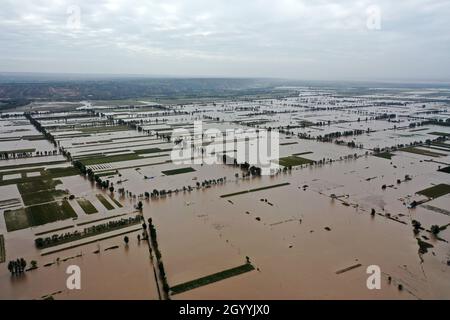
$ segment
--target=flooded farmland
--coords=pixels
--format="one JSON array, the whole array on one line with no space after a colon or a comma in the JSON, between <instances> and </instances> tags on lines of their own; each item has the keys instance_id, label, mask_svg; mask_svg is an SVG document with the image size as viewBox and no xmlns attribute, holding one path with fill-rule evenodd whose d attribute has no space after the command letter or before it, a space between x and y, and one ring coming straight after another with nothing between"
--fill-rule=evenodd
<instances>
[{"instance_id":1,"label":"flooded farmland","mask_svg":"<svg viewBox=\"0 0 450 320\"><path fill-rule=\"evenodd\" d=\"M287 96L244 99L221 99L211 102L161 104L143 100L137 105L79 101L69 110L54 110L41 102L37 108L2 114L0 121L0 299L410 299L450 299L450 116L448 91L432 97L433 89L401 89L371 94L343 93L337 89L296 87ZM260 138L255 132L278 133L277 158L271 159L269 172L248 161ZM68 282L70 266L76 266L81 273L81 289L72 291ZM374 266L380 271L379 288L369 289L368 279ZM244 137L223 135L231 131L252 133ZM173 150L177 150L184 155L175 162Z\"/></svg>"}]
</instances>

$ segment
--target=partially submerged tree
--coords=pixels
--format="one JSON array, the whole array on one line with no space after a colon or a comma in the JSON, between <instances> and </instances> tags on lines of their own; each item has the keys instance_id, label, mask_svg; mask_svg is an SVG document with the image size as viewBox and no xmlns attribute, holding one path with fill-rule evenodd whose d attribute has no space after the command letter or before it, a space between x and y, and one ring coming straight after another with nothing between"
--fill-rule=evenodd
<instances>
[{"instance_id":1,"label":"partially submerged tree","mask_svg":"<svg viewBox=\"0 0 450 320\"><path fill-rule=\"evenodd\" d=\"M421 224L420 222L416 220L412 220L412 226L415 227L413 228L417 230L421 228Z\"/></svg>"},{"instance_id":2,"label":"partially submerged tree","mask_svg":"<svg viewBox=\"0 0 450 320\"><path fill-rule=\"evenodd\" d=\"M437 225L432 225L430 229L431 233L434 233L432 234L437 235L441 230L441 228Z\"/></svg>"}]
</instances>

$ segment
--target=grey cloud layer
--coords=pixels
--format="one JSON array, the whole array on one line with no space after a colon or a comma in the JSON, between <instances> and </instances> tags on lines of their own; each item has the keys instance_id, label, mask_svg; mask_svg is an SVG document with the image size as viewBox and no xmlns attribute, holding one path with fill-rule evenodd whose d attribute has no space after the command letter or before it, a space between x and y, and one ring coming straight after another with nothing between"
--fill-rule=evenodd
<instances>
[{"instance_id":1,"label":"grey cloud layer","mask_svg":"<svg viewBox=\"0 0 450 320\"><path fill-rule=\"evenodd\" d=\"M242 1L189 0L185 1L114 0L104 1L29 0L11 1L0 0L0 71L127 73L181 75L270 76L315 79L346 79L350 78L373 79L399 78L404 79L448 79L450 75L450 1L436 0L361 1L292 0L266 1L262 0ZM381 30L367 29L367 8L374 5L381 9ZM78 29L76 12L68 8L80 8L80 24Z\"/></svg>"}]
</instances>

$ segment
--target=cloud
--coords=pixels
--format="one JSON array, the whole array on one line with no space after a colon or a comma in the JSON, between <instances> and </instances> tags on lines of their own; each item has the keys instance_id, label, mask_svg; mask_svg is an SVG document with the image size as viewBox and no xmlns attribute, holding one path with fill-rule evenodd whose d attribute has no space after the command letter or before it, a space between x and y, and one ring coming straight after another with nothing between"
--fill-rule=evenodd
<instances>
[{"instance_id":1,"label":"cloud","mask_svg":"<svg viewBox=\"0 0 450 320\"><path fill-rule=\"evenodd\" d=\"M355 78L368 79L397 78L438 79L450 75L450 21L450 3L444 0L370 1L282 0L278 1L258 0L241 1L233 0L190 0L186 1L114 0L89 1L85 0L32 0L10 1L0 0L0 47L0 71L11 71L125 73L183 75L264 76L289 77L308 79L342 79ZM380 28L372 30L367 28L368 9L371 5L381 10Z\"/></svg>"}]
</instances>

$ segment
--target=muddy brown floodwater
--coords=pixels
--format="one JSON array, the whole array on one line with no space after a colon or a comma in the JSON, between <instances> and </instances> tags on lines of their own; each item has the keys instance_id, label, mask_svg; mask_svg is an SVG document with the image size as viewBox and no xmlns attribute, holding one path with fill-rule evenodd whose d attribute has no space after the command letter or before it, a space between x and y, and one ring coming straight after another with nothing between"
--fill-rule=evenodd
<instances>
[{"instance_id":1,"label":"muddy brown floodwater","mask_svg":"<svg viewBox=\"0 0 450 320\"><path fill-rule=\"evenodd\" d=\"M143 237L141 223L104 231L99 234L41 250L36 248L35 239L79 231L139 215L147 222L150 217L156 229L158 246L169 286L174 286L242 265L249 259L255 270L169 296L177 299L450 299L450 212L450 193L431 198L417 192L438 185L449 185L449 175L442 169L450 165L449 128L444 126L416 124L419 120L444 119L444 103L425 100L427 89L411 98L409 92L352 96L335 94L336 90L328 88L317 89L293 88L299 96L241 101L222 101L215 103L139 107L99 106L83 102L83 110L32 114L32 120L20 114L4 116L0 122L0 230L5 246L5 262L0 263L0 299L141 299L160 299L162 286L155 251L151 256L147 240L137 240ZM169 154L174 142L162 136L176 129L185 129L185 135L192 135L194 122L204 120L204 129L245 129L251 127L281 129L280 157L301 157L303 161L317 164L295 166L289 171L271 176L244 178L239 167L221 164L173 163ZM20 215L19 209L65 200L74 213L47 221L49 212L39 211L37 216ZM31 198L23 190L23 182L59 180L49 199ZM20 258L37 262L38 268L19 275L10 275L7 262ZM66 269L72 265L79 266L81 271L81 290L68 290ZM371 265L381 269L381 290L369 290L367 282ZM146 199L144 194L155 190L172 190L170 195ZM54 140L54 144L48 140L31 124L36 120ZM103 188L88 178L90 171L109 186ZM374 155L377 148L396 147L380 157ZM71 169L72 163L87 171L86 177ZM12 222L5 219L7 210L17 210ZM202 187L202 182L218 179L226 181ZM336 137L327 142L320 142L323 136L336 133ZM413 220L419 221L422 227L414 233ZM93 205L94 213L82 207L83 203ZM13 230L17 220L23 224L23 219L29 223ZM438 236L429 231L436 225L440 227ZM417 148L401 149L408 144L415 144ZM221 158L219 152L204 157ZM136 207L140 200L143 204L142 212ZM424 103L416 102L423 93ZM256 191L252 189L279 185Z\"/></svg>"}]
</instances>

